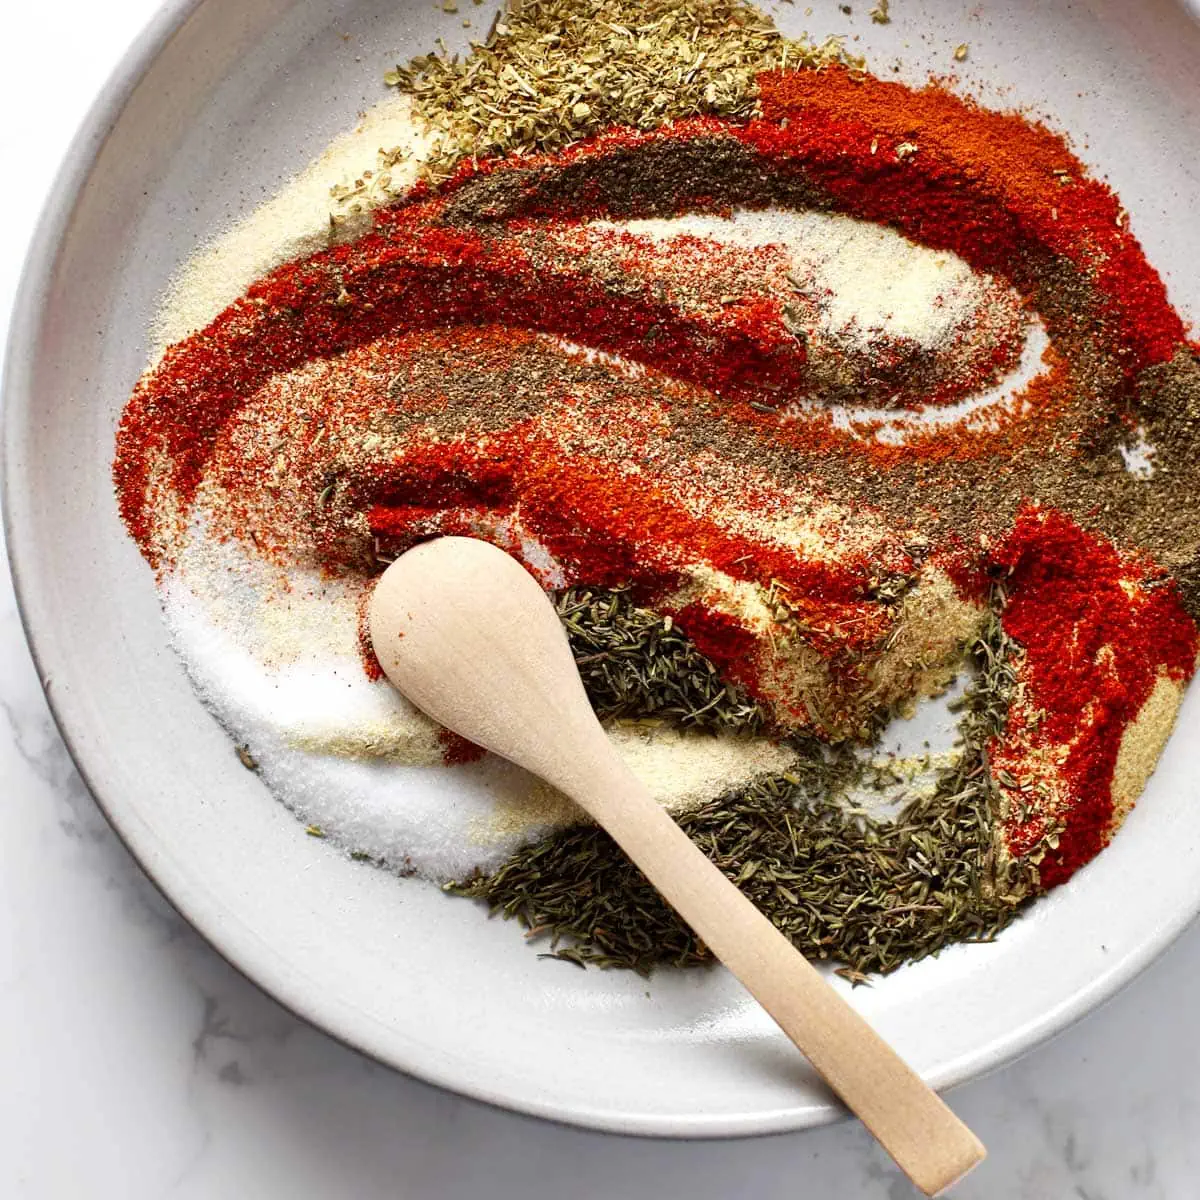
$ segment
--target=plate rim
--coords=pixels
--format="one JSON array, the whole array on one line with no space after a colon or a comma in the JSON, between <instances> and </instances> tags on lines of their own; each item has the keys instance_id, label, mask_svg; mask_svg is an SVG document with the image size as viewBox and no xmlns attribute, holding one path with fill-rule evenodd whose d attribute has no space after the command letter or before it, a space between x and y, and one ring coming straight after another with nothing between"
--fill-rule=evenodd
<instances>
[{"instance_id":1,"label":"plate rim","mask_svg":"<svg viewBox=\"0 0 1200 1200\"><path fill-rule=\"evenodd\" d=\"M72 137L38 216L18 279L7 337L3 377L0 381L0 507L18 614L46 702L67 751L95 803L127 852L165 900L227 964L294 1016L350 1049L410 1077L503 1110L604 1133L679 1139L714 1139L779 1134L817 1127L845 1117L841 1107L787 1109L736 1116L622 1114L596 1110L583 1098L571 1105L490 1088L479 1081L413 1058L400 1059L372 1043L367 1030L357 1031L321 1010L301 982L276 973L269 962L255 961L226 937L219 913L200 904L169 863L154 863L121 799L114 796L80 738L72 732L70 717L48 684L58 662L38 628L44 623L36 568L25 561L23 528L13 514L12 499L22 487L23 470L18 460L18 413L27 418L31 408L31 365L57 263L59 247L99 155L134 92L164 49L207 0L165 0L118 60ZM1070 998L1031 1022L924 1076L932 1086L943 1091L979 1078L1011 1062L1069 1028L1111 998L1162 955L1196 918L1197 911L1180 910L1092 985L1078 989Z\"/></svg>"}]
</instances>

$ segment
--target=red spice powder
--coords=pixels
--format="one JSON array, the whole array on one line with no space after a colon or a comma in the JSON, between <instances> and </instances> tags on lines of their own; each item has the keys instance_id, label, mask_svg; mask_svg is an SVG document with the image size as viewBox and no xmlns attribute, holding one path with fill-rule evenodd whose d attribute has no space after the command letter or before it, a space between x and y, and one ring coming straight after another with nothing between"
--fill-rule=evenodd
<instances>
[{"instance_id":1,"label":"red spice powder","mask_svg":"<svg viewBox=\"0 0 1200 1200\"><path fill-rule=\"evenodd\" d=\"M853 457L865 470L989 455L1001 464L1016 446L1036 443L1061 456L1074 450L1058 419L1078 399L1072 361L1089 355L1116 367L1130 385L1142 370L1167 361L1185 344L1185 331L1106 185L1090 179L1060 136L1019 116L991 113L936 86L918 91L834 69L762 76L763 118L740 126L709 118L682 122L651 133L614 131L558 154L465 166L445 188L377 215L373 233L272 272L200 333L172 348L138 386L122 417L114 473L122 517L154 566L169 565L175 530L162 494L172 491L182 520L230 418L272 377L399 333L501 323L557 335L632 359L718 396L732 419L798 449ZM902 445L858 440L818 412L781 421L772 399L803 391L808 363L778 299L753 295L725 308L692 307L654 275L680 268L687 246L670 255L625 242L624 288L612 289L594 265L541 253L534 225L555 223L559 249L583 235L569 223L609 212L612 199L598 181L606 162L634 162L643 148L672 142L735 146L763 176L790 181L838 211L887 225L1008 280L1042 316L1053 343L1044 371L1006 424L912 437ZM361 485L371 531L398 546L435 533L471 532L481 520L517 512L576 580L597 585L634 581L643 596L661 601L679 584L681 564L700 559L736 580L779 582L816 648L835 662L848 648L874 646L891 619L867 594L874 570L908 572L912 559L870 563L862 555L831 563L728 528L683 504L646 470L570 450L521 424L479 440L414 442ZM1058 884L1104 846L1113 822L1111 784L1121 737L1163 672L1180 681L1191 675L1197 630L1160 572L1145 563L1148 584L1129 588L1131 563L1063 515L1028 508L992 558L1010 577L1004 627L1024 648L1030 696L1048 715L1033 736L1066 748L1067 827L1040 865L1043 886ZM694 601L680 607L680 624L729 676L756 692L749 631L724 613ZM517 183L496 221L467 225L456 215L478 182L503 183L507 174ZM981 587L968 546L936 552L971 595ZM720 209L708 182L670 198L676 211ZM1011 821L1005 833L1015 854L1029 851L1045 830ZM1000 346L963 386L979 386L1010 362L1011 347ZM1046 280L1066 271L1075 291L1047 309ZM567 170L578 176L573 191L558 186Z\"/></svg>"},{"instance_id":2,"label":"red spice powder","mask_svg":"<svg viewBox=\"0 0 1200 1200\"><path fill-rule=\"evenodd\" d=\"M1168 360L1185 336L1184 324L1168 302L1164 286L1132 235L1121 203L1103 182L1090 178L1062 136L1026 116L987 110L933 82L920 90L835 67L820 70L771 72L759 76L763 119L736 126L713 118L691 118L652 132L613 130L555 155L466 163L442 190L443 196L468 187L479 177L518 173L528 183L519 207L507 207L505 215L563 218L605 210L604 197L586 193L575 200L548 186L550 174L589 162L621 157L664 138L699 141L732 136L760 157L764 168L777 178L799 177L839 211L893 226L923 245L955 251L976 269L1001 274L1022 290L1030 286L1030 257L1063 258L1085 272L1103 300L1106 318L1129 348L1129 372ZM695 194L681 197L681 208L706 208L702 184ZM380 217L383 223L401 215L398 210Z\"/></svg>"},{"instance_id":3,"label":"red spice powder","mask_svg":"<svg viewBox=\"0 0 1200 1200\"><path fill-rule=\"evenodd\" d=\"M674 604L672 596L686 580L683 567L704 561L736 582L770 579L787 592L794 618L804 624L809 645L832 657L854 661L848 652L876 647L895 618L890 611L867 598L873 564L861 555L835 563L699 517L646 474L625 465L574 454L566 457L556 443L518 429L479 443L422 444L411 449L387 469L380 485L381 502L370 508L370 529L396 551L434 534L475 533L520 510L520 518L565 571L569 581L604 587L634 582L638 600L673 613L699 648L750 693L765 700L755 666L758 639L742 621L697 603ZM810 716L798 703L792 719L804 724ZM911 558L896 563L911 568Z\"/></svg>"},{"instance_id":4,"label":"red spice powder","mask_svg":"<svg viewBox=\"0 0 1200 1200\"><path fill-rule=\"evenodd\" d=\"M359 598L357 606L357 641L359 655L366 677L373 682L382 679L384 674L383 669L374 650L369 625L369 610L371 591L364 590Z\"/></svg>"},{"instance_id":5,"label":"red spice powder","mask_svg":"<svg viewBox=\"0 0 1200 1200\"><path fill-rule=\"evenodd\" d=\"M486 750L449 729L441 728L438 732L438 739L443 748L443 763L450 766L477 761L485 756Z\"/></svg>"},{"instance_id":6,"label":"red spice powder","mask_svg":"<svg viewBox=\"0 0 1200 1200\"><path fill-rule=\"evenodd\" d=\"M1144 563L1145 582L1131 587L1131 566L1108 543L1086 532L1061 513L1027 508L1021 513L1010 536L995 553L995 562L1007 571L1010 598L1002 619L1005 631L1022 645L1030 706L1044 710L1044 719L1034 732L1014 728L993 747L996 757L1004 755L1006 737L1018 744L1025 733L1033 746L1068 747L1060 772L1067 792L1066 827L1039 867L1043 887L1061 883L1106 845L1113 827L1113 774L1123 735L1148 698L1160 675L1182 683L1192 676L1198 648L1196 625L1182 608L1175 585L1153 564ZM1011 817L1005 833L1014 855L1026 854L1044 833L1044 822L1037 816L1024 822Z\"/></svg>"},{"instance_id":7,"label":"red spice powder","mask_svg":"<svg viewBox=\"0 0 1200 1200\"><path fill-rule=\"evenodd\" d=\"M750 422L765 418L749 406L797 384L803 360L776 304L740 306L718 315L682 311L647 291L615 298L588 272L547 271L514 239L458 227L439 219L447 204L482 173L524 172L591 163L666 139L733 138L759 156L764 171L801 174L843 212L892 225L926 244L953 250L978 269L999 271L1036 301L1029 262L1058 255L1074 264L1091 280L1125 371L1167 360L1183 340L1183 327L1134 239L1120 225L1120 207L1105 185L1082 178L1080 165L1056 136L1015 116L989 113L936 87L918 91L832 70L763 76L764 119L741 127L710 119L683 122L653 133L610 133L549 160L529 159L465 171L437 198L377 215L377 232L273 272L202 332L170 350L158 369L141 381L122 418L114 471L123 519L152 562L162 551L154 532L152 467L161 449L171 465L169 485L187 507L219 431L235 410L272 374L361 345L395 330L500 320L581 340L628 356L719 392ZM881 461L930 452L962 454L972 438L964 437L880 450ZM847 446L820 416L781 432L845 450ZM1050 319L1069 334L1096 323L1094 312ZM589 214L581 200L577 212L556 192L557 220ZM536 215L541 204L535 178L520 216ZM917 153L901 158L895 148L915 136ZM680 207L694 205L695 197L679 196Z\"/></svg>"},{"instance_id":8,"label":"red spice powder","mask_svg":"<svg viewBox=\"0 0 1200 1200\"><path fill-rule=\"evenodd\" d=\"M790 118L785 135L805 143L805 168L833 195L842 211L895 225L921 243L953 250L977 268L1021 280L1031 244L1066 258L1085 270L1106 300L1106 317L1130 349L1129 371L1168 360L1185 336L1184 324L1168 302L1165 288L1128 229L1123 208L1106 184L1090 178L1061 136L1022 116L989 111L936 85L918 90L836 68L828 71L775 73L760 77L765 125ZM911 158L899 159L895 148L906 143L918 147Z\"/></svg>"}]
</instances>

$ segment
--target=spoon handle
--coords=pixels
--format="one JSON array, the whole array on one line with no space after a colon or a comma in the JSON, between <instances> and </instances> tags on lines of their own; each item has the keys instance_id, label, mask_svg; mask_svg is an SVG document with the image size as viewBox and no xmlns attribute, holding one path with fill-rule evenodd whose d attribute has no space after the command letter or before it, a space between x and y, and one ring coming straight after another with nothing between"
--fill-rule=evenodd
<instances>
[{"instance_id":1,"label":"spoon handle","mask_svg":"<svg viewBox=\"0 0 1200 1200\"><path fill-rule=\"evenodd\" d=\"M755 997L922 1191L932 1196L954 1183L984 1157L984 1147L851 1007L687 837L646 791L613 749L590 707L560 620L535 579L504 551L474 539L444 538L418 546L392 563L375 588L370 613L372 644L387 675L410 700L441 723L541 776L574 798L603 826L672 906Z\"/></svg>"},{"instance_id":2,"label":"spoon handle","mask_svg":"<svg viewBox=\"0 0 1200 1200\"><path fill-rule=\"evenodd\" d=\"M756 999L924 1194L934 1196L958 1181L986 1156L986 1148L852 1007L681 830L618 758L594 755L587 771L573 779L572 796L602 825L663 896Z\"/></svg>"}]
</instances>

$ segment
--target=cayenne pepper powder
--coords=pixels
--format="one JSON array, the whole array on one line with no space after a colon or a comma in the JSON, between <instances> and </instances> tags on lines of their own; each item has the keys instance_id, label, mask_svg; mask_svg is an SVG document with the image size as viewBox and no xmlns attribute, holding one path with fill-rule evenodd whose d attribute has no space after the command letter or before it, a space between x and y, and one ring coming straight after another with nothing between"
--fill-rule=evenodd
<instances>
[{"instance_id":1,"label":"cayenne pepper powder","mask_svg":"<svg viewBox=\"0 0 1200 1200\"><path fill-rule=\"evenodd\" d=\"M1066 824L1040 865L1041 886L1056 886L1099 852L1113 834L1113 774L1124 733L1161 677L1182 684L1192 675L1198 649L1196 625L1180 607L1169 580L1150 563L1143 564L1144 577L1136 583L1112 546L1082 530L1060 513L1025 509L993 560L1006 571L1010 597L1003 619L1005 629L1025 650L1022 676L1029 690L1028 706L1044 714L1036 729L1018 741L1018 755L1031 746L1063 747L1061 774L1066 806L1057 815ZM1015 853L1024 852L1044 834L1043 817L1010 822L1007 833ZM1000 738L992 750L997 762L1010 762Z\"/></svg>"}]
</instances>

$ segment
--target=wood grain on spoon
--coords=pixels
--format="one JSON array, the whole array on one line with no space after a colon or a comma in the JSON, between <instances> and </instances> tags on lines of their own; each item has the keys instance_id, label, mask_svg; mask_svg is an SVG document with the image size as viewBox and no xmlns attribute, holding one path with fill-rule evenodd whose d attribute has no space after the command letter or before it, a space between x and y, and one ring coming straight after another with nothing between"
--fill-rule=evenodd
<instances>
[{"instance_id":1,"label":"wood grain on spoon","mask_svg":"<svg viewBox=\"0 0 1200 1200\"><path fill-rule=\"evenodd\" d=\"M560 621L538 583L514 558L481 540L450 537L419 545L394 562L378 581L369 612L373 645L384 671L401 692L439 723L537 774L567 794L605 828L664 897L757 1000L925 1195L936 1195L960 1179L986 1155L982 1144L800 953L702 853L659 806L616 754L588 702Z\"/></svg>"}]
</instances>

